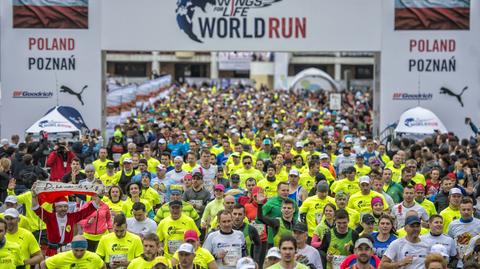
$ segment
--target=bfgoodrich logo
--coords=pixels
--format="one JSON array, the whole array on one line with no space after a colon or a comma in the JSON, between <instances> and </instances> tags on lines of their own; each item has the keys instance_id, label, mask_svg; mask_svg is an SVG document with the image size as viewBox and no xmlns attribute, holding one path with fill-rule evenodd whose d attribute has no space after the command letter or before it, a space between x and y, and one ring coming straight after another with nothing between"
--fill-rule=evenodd
<instances>
[{"instance_id":1,"label":"bfgoodrich logo","mask_svg":"<svg viewBox=\"0 0 480 269\"><path fill-rule=\"evenodd\" d=\"M402 100L413 101L422 100L420 101L432 100L433 98L433 94L429 93L422 93L414 94L399 92L395 92L397 93L393 93L393 100Z\"/></svg>"},{"instance_id":2,"label":"bfgoodrich logo","mask_svg":"<svg viewBox=\"0 0 480 269\"><path fill-rule=\"evenodd\" d=\"M16 90L14 91L13 92L13 98L49 98L53 97L53 92L51 91L40 91L20 90Z\"/></svg>"},{"instance_id":3,"label":"bfgoodrich logo","mask_svg":"<svg viewBox=\"0 0 480 269\"><path fill-rule=\"evenodd\" d=\"M220 39L226 38L235 39L257 39L261 38L278 39L295 39L306 38L307 32L307 19L304 17L259 17L248 16L250 11L257 9L270 7L276 3L284 0L177 0L176 16L176 20L179 27L189 38L199 43L203 43L203 39L211 38ZM204 12L198 16L195 16L195 12L199 9ZM212 11L207 11L208 3L213 7Z\"/></svg>"}]
</instances>

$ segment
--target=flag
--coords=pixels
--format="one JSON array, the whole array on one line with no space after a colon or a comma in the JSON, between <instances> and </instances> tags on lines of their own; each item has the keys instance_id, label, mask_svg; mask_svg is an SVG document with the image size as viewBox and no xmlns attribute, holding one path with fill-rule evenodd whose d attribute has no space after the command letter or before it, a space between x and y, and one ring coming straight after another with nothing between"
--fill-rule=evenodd
<instances>
[{"instance_id":1,"label":"flag","mask_svg":"<svg viewBox=\"0 0 480 269\"><path fill-rule=\"evenodd\" d=\"M395 30L469 30L470 26L470 0L395 0Z\"/></svg>"},{"instance_id":2,"label":"flag","mask_svg":"<svg viewBox=\"0 0 480 269\"><path fill-rule=\"evenodd\" d=\"M13 0L13 28L43 28L66 29L88 29L88 0Z\"/></svg>"}]
</instances>

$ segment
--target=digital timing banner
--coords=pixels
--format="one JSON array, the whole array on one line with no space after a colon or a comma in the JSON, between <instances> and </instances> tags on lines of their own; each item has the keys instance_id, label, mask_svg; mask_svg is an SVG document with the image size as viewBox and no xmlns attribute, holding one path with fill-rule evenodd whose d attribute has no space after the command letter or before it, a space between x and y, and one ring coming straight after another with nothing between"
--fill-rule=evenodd
<instances>
[{"instance_id":1,"label":"digital timing banner","mask_svg":"<svg viewBox=\"0 0 480 269\"><path fill-rule=\"evenodd\" d=\"M14 0L12 1L1 1L1 65L2 101L0 114L1 132L1 137L9 137L13 134L24 135L25 130L43 116L48 110L57 105L64 106L71 106L79 111L89 128L101 128L101 67L100 8L99 1L85 0ZM41 123L53 127L57 122L51 122Z\"/></svg>"},{"instance_id":2,"label":"digital timing banner","mask_svg":"<svg viewBox=\"0 0 480 269\"><path fill-rule=\"evenodd\" d=\"M405 110L418 106L431 110L445 125L448 131L455 132L461 139L473 135L469 127L465 123L465 118L470 117L476 125L480 124L480 59L480 2L467 0L433 0L429 1L421 0L392 0L383 2L383 29L381 59L381 106L380 113L382 130L387 126L399 120L400 116ZM428 118L419 117L407 118L407 126L413 127L430 125L435 127L435 120Z\"/></svg>"}]
</instances>

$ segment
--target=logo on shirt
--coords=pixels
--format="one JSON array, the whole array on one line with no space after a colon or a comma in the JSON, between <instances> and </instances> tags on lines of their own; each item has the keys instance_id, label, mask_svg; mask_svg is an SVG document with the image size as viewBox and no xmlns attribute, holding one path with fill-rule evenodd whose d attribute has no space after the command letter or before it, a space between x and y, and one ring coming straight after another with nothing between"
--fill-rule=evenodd
<instances>
[{"instance_id":1,"label":"logo on shirt","mask_svg":"<svg viewBox=\"0 0 480 269\"><path fill-rule=\"evenodd\" d=\"M111 249L113 253L114 252L120 251L123 252L127 252L129 250L127 246L123 246L119 244L113 244Z\"/></svg>"}]
</instances>

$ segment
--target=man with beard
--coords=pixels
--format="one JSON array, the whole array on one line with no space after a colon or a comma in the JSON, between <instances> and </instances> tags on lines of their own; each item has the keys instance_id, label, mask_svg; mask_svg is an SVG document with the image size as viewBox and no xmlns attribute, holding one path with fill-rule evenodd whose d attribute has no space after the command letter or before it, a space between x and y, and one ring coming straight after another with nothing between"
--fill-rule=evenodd
<instances>
[{"instance_id":1,"label":"man with beard","mask_svg":"<svg viewBox=\"0 0 480 269\"><path fill-rule=\"evenodd\" d=\"M268 269L281 269L285 268L306 269L310 268L300 263L296 262L297 243L296 239L292 236L285 236L280 239L279 246L281 258L279 262L272 266L268 267Z\"/></svg>"},{"instance_id":2,"label":"man with beard","mask_svg":"<svg viewBox=\"0 0 480 269\"><path fill-rule=\"evenodd\" d=\"M260 262L259 256L261 252L261 244L260 237L256 228L253 226L245 222L245 207L239 204L235 204L232 211L233 221L233 229L243 232L245 239L246 243L247 253L249 256L253 257L256 262Z\"/></svg>"},{"instance_id":3,"label":"man with beard","mask_svg":"<svg viewBox=\"0 0 480 269\"><path fill-rule=\"evenodd\" d=\"M162 256L158 256L161 251L161 246L160 241L158 237L155 233L148 233L143 238L143 254L139 257L132 260L128 266L128 268L151 268L159 262L169 264L166 258Z\"/></svg>"},{"instance_id":4,"label":"man with beard","mask_svg":"<svg viewBox=\"0 0 480 269\"><path fill-rule=\"evenodd\" d=\"M348 268L357 269L373 269L374 267L370 264L370 260L373 255L373 245L369 238L364 237L360 237L355 243L355 245L354 252L357 258L356 257L356 262Z\"/></svg>"}]
</instances>

